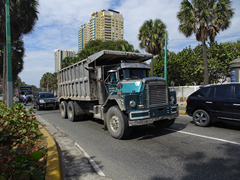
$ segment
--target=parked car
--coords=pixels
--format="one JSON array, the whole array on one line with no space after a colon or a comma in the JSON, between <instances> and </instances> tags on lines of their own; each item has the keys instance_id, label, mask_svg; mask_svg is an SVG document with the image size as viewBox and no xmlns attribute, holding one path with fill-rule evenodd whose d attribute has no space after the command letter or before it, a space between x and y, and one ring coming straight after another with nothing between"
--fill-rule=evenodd
<instances>
[{"instance_id":1,"label":"parked car","mask_svg":"<svg viewBox=\"0 0 240 180\"><path fill-rule=\"evenodd\" d=\"M187 99L186 113L190 116L192 116L194 121L195 125L205 127L203 126L208 126L212 123L220 120L240 121L240 83L227 83L229 84L213 85L209 85L202 87L198 90L190 95Z\"/></svg>"},{"instance_id":2,"label":"parked car","mask_svg":"<svg viewBox=\"0 0 240 180\"><path fill-rule=\"evenodd\" d=\"M37 108L37 110L45 109L48 108L52 108L59 109L59 103L57 98L55 98L53 93L45 92L39 92L34 96L33 101L33 108Z\"/></svg>"}]
</instances>

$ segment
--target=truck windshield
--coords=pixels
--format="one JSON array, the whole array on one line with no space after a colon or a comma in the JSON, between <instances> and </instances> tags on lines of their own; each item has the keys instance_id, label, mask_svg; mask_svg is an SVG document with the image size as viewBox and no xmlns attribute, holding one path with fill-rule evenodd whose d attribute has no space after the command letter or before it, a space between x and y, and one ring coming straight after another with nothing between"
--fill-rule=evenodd
<instances>
[{"instance_id":1,"label":"truck windshield","mask_svg":"<svg viewBox=\"0 0 240 180\"><path fill-rule=\"evenodd\" d=\"M146 69L136 69L138 68L134 69L126 68L127 69L122 69L119 71L120 75L120 80L138 79L142 79L143 78L148 77L148 70Z\"/></svg>"}]
</instances>

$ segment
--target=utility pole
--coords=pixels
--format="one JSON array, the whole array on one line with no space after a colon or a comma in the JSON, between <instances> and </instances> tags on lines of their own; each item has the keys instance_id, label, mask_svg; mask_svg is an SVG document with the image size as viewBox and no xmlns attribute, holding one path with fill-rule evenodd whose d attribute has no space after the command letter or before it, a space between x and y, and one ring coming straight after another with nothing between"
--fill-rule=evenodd
<instances>
[{"instance_id":1,"label":"utility pole","mask_svg":"<svg viewBox=\"0 0 240 180\"><path fill-rule=\"evenodd\" d=\"M154 70L153 65L153 58L152 56L151 63L151 77L155 76L154 75L153 68Z\"/></svg>"},{"instance_id":2,"label":"utility pole","mask_svg":"<svg viewBox=\"0 0 240 180\"><path fill-rule=\"evenodd\" d=\"M11 37L10 20L10 15L9 0L6 0L5 4L6 20L6 43L7 49L6 47L7 53L6 52L7 64L7 104L8 108L13 107L13 86L12 73L12 69L11 52Z\"/></svg>"},{"instance_id":3,"label":"utility pole","mask_svg":"<svg viewBox=\"0 0 240 180\"><path fill-rule=\"evenodd\" d=\"M167 85L167 33L165 33L165 54L164 67L164 77Z\"/></svg>"}]
</instances>

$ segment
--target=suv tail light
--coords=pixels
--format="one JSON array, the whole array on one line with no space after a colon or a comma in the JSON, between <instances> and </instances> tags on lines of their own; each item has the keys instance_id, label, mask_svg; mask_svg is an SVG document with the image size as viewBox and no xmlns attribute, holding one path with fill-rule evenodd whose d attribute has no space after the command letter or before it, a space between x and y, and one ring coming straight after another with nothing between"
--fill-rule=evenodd
<instances>
[{"instance_id":1,"label":"suv tail light","mask_svg":"<svg viewBox=\"0 0 240 180\"><path fill-rule=\"evenodd\" d=\"M186 103L189 103L190 101L190 99L188 97L186 100Z\"/></svg>"}]
</instances>

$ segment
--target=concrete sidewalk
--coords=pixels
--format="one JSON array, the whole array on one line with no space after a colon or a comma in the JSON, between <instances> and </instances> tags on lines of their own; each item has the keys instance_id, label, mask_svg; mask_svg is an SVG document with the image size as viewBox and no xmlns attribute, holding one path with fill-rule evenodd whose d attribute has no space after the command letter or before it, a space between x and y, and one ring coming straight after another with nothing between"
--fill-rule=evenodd
<instances>
[{"instance_id":1,"label":"concrete sidewalk","mask_svg":"<svg viewBox=\"0 0 240 180\"><path fill-rule=\"evenodd\" d=\"M47 169L48 170L45 178L50 180L52 179L63 180L61 179L68 180L112 180L112 178L106 177L100 169L96 165L83 149L78 145L66 134L58 128L53 125L46 120L42 118L38 115L35 116L37 120L48 132L48 134L45 133L50 141L48 150ZM50 139L54 138L54 142Z\"/></svg>"}]
</instances>

